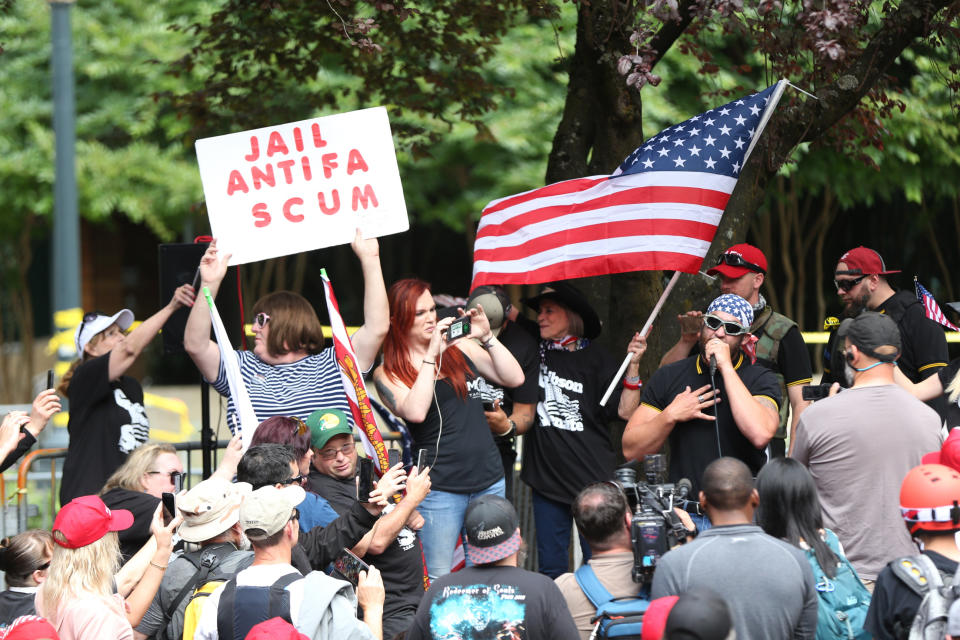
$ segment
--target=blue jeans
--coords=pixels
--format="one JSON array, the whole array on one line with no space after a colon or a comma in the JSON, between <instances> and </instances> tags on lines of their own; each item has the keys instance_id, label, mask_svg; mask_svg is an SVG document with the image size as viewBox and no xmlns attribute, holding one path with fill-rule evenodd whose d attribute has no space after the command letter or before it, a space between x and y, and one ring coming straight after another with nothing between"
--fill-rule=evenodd
<instances>
[{"instance_id":1,"label":"blue jeans","mask_svg":"<svg viewBox=\"0 0 960 640\"><path fill-rule=\"evenodd\" d=\"M429 575L432 579L449 573L452 567L454 550L456 545L457 536L464 532L464 543L466 538L463 528L464 515L468 505L472 500L482 495L492 494L504 497L505 482L503 477L485 489L474 493L464 494L432 490L420 504L418 510L424 519L424 524L419 534Z\"/></svg>"},{"instance_id":2,"label":"blue jeans","mask_svg":"<svg viewBox=\"0 0 960 640\"><path fill-rule=\"evenodd\" d=\"M532 489L532 501L534 513L539 572L553 579L569 571L569 556L570 534L573 521L570 505L554 501ZM589 546L581 535L580 542L584 563L591 558Z\"/></svg>"}]
</instances>

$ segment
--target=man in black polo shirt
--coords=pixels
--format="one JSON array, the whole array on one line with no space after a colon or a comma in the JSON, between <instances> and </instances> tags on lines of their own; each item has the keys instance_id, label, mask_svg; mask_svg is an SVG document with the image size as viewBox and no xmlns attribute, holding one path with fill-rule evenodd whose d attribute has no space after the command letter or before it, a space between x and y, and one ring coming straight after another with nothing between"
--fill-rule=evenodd
<instances>
[{"instance_id":1,"label":"man in black polo shirt","mask_svg":"<svg viewBox=\"0 0 960 640\"><path fill-rule=\"evenodd\" d=\"M837 293L844 304L843 316L853 318L865 311L874 311L888 315L896 322L901 336L901 354L897 364L901 372L914 383L918 383L947 366L949 360L946 340L942 326L926 317L924 309L912 291L894 290L885 276L901 272L887 269L881 256L872 249L860 246L846 252L839 259L834 276ZM845 387L850 385L844 378L842 340L836 349L838 333L834 332L823 352L824 382L838 382ZM947 403L942 395L926 403L939 414L941 419L946 417Z\"/></svg>"},{"instance_id":2,"label":"man in black polo shirt","mask_svg":"<svg viewBox=\"0 0 960 640\"><path fill-rule=\"evenodd\" d=\"M734 294L723 294L714 300L707 309L700 337L699 354L659 368L643 388L640 405L630 418L623 436L623 452L628 459L640 459L645 455L658 452L669 439L671 453L669 479L674 482L687 477L693 485L690 495L698 495L703 471L710 462L726 455L743 461L755 475L767 459L764 450L778 427L781 396L777 378L768 368L752 363L741 349L753 319L753 309L745 299ZM700 528L706 528L710 524L702 517L694 520ZM711 375L711 359L715 359L715 375ZM715 392L710 379L715 381Z\"/></svg>"},{"instance_id":3,"label":"man in black polo shirt","mask_svg":"<svg viewBox=\"0 0 960 640\"><path fill-rule=\"evenodd\" d=\"M414 466L406 481L406 496L395 505L386 508L374 527L352 548L352 552L380 570L386 592L383 616L383 638L391 638L408 627L424 594L425 587L422 549L415 532L407 523L420 518L415 509L429 492L430 486L429 472L425 469L421 474ZM357 501L356 476L358 457L349 421L343 413L335 409L321 409L312 413L305 422L311 428L311 439L315 454L309 479L309 488L325 498L338 514L347 513Z\"/></svg>"}]
</instances>

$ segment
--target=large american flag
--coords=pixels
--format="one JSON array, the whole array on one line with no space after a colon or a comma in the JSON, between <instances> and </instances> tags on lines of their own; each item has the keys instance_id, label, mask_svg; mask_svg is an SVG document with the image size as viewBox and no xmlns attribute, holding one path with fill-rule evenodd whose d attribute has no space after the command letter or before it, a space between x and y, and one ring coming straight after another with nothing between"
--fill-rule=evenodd
<instances>
[{"instance_id":1,"label":"large american flag","mask_svg":"<svg viewBox=\"0 0 960 640\"><path fill-rule=\"evenodd\" d=\"M694 273L699 270L744 163L782 94L785 80L767 89L706 112L659 132L630 154L612 175L572 179L494 201L484 208L476 237L472 288L483 284L528 284L628 271L668 269Z\"/></svg>"},{"instance_id":2,"label":"large american flag","mask_svg":"<svg viewBox=\"0 0 960 640\"><path fill-rule=\"evenodd\" d=\"M915 285L917 298L923 306L925 310L926 317L948 328L960 332L960 328L950 322L942 311L932 294L915 279Z\"/></svg>"}]
</instances>

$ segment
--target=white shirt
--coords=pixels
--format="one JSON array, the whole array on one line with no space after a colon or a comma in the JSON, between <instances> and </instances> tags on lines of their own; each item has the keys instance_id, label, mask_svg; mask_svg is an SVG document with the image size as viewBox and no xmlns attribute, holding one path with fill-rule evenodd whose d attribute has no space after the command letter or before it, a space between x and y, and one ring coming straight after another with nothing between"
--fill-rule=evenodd
<instances>
[{"instance_id":1,"label":"white shirt","mask_svg":"<svg viewBox=\"0 0 960 640\"><path fill-rule=\"evenodd\" d=\"M291 564L278 564L254 565L236 574L237 586L256 586L269 587L280 578L286 575L297 571ZM218 640L217 616L220 598L226 584L219 587L209 595L203 609L194 634L194 640ZM304 595L304 582L302 578L289 584L286 589L290 594L290 616L294 626L297 626L300 608Z\"/></svg>"}]
</instances>

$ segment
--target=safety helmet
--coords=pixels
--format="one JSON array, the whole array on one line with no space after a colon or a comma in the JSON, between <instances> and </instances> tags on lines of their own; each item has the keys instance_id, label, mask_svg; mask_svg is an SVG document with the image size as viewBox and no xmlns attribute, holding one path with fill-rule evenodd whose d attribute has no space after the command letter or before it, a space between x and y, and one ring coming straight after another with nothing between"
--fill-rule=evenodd
<instances>
[{"instance_id":1,"label":"safety helmet","mask_svg":"<svg viewBox=\"0 0 960 640\"><path fill-rule=\"evenodd\" d=\"M921 530L928 531L954 531L960 529L960 472L950 467L939 464L924 464L912 469L903 480L900 495L901 513L911 534Z\"/></svg>"}]
</instances>

